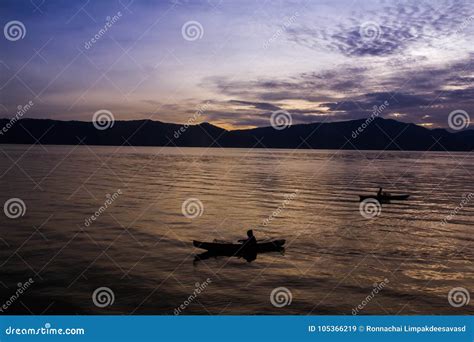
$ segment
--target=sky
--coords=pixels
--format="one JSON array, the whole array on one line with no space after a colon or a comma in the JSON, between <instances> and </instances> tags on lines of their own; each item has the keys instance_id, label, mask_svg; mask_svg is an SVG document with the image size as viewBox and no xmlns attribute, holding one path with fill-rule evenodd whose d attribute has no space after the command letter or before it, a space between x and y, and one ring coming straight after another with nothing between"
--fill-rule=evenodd
<instances>
[{"instance_id":1,"label":"sky","mask_svg":"<svg viewBox=\"0 0 474 342\"><path fill-rule=\"evenodd\" d=\"M448 113L457 110L474 113L474 67L473 63L474 3L470 1L356 1L352 0L314 1L286 0L275 1L173 0L168 1L134 0L77 1L57 0L0 0L0 17L4 35L0 37L0 117L11 118L31 100L33 104L22 117L90 121L98 110L109 110L116 120L147 119L178 123L208 122L229 129L269 126L271 114L282 109L291 114L293 124L366 118L375 114L374 106L386 105L376 115L433 128L448 127Z\"/></svg>"}]
</instances>

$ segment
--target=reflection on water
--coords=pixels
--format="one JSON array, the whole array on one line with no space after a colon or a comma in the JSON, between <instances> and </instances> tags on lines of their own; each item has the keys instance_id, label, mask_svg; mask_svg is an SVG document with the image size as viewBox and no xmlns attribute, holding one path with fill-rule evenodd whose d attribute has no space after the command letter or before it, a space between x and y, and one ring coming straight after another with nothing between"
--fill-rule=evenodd
<instances>
[{"instance_id":1,"label":"reflection on water","mask_svg":"<svg viewBox=\"0 0 474 342\"><path fill-rule=\"evenodd\" d=\"M375 284L388 279L388 283L359 314L465 314L474 312L473 305L456 308L449 305L446 294L454 287L474 288L472 238L474 203L468 203L444 224L440 224L473 188L474 157L468 154L452 153L323 151L255 150L226 149L57 146L35 147L2 145L0 199L2 204L11 197L21 198L27 206L26 216L13 220L0 215L0 260L2 297L6 298L31 277L35 282L10 309L9 313L100 313L171 314L195 289L195 284L209 279L213 281L181 314L348 314L369 295ZM285 254L264 253L251 263L239 258L217 257L193 263L195 255L204 251L193 247L192 241L239 240L253 227L257 239L287 239ZM373 192L380 186L394 193L410 193L410 200L383 205L381 215L371 220L360 216L358 195ZM90 297L99 286L113 289L115 300L111 307L97 308ZM291 305L279 308L271 304L270 293L277 287L286 287L292 294ZM202 202L202 211L194 218L183 216L182 205L190 197Z\"/></svg>"}]
</instances>

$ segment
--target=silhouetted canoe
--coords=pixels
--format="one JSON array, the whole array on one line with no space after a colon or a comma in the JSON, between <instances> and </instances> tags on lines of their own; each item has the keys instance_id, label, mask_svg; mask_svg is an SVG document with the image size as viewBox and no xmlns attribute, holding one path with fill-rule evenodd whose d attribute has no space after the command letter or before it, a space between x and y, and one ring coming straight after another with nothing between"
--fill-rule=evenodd
<instances>
[{"instance_id":1,"label":"silhouetted canoe","mask_svg":"<svg viewBox=\"0 0 474 342\"><path fill-rule=\"evenodd\" d=\"M193 245L198 248L204 249L210 252L222 255L228 255L230 256L235 255L244 254L248 252L248 248L243 244L224 243L212 242L207 242L193 241ZM261 253L277 251L281 251L286 240L276 240L268 242L257 243L256 253Z\"/></svg>"},{"instance_id":2,"label":"silhouetted canoe","mask_svg":"<svg viewBox=\"0 0 474 342\"><path fill-rule=\"evenodd\" d=\"M401 195L359 195L360 199L360 201L362 201L366 199L376 199L379 201L383 201L400 200L404 200L408 199L410 195L406 194Z\"/></svg>"}]
</instances>

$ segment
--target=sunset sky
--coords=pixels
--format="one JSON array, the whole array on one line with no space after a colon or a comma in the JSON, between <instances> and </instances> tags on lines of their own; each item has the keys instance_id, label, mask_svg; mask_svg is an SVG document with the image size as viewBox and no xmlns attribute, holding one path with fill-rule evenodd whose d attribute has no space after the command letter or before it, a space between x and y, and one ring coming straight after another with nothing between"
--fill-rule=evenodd
<instances>
[{"instance_id":1,"label":"sunset sky","mask_svg":"<svg viewBox=\"0 0 474 342\"><path fill-rule=\"evenodd\" d=\"M474 5L472 1L256 1L185 0L163 1L140 0L80 1L2 0L0 14L2 29L11 21L20 21L26 29L24 38L13 41L6 39L4 29L0 41L0 117L9 118L15 114L18 106L33 101L34 105L24 117L90 121L95 111L109 109L117 120L148 119L180 123L186 122L205 104L196 122L206 121L230 129L268 125L272 111L283 109L292 115L293 123L346 120L370 116L374 106L387 101L389 105L380 116L435 127L447 127L447 115L458 108L474 114L474 68L473 63ZM87 44L115 16L114 21L95 43ZM197 37L185 31L182 26L190 22L197 30Z\"/></svg>"}]
</instances>

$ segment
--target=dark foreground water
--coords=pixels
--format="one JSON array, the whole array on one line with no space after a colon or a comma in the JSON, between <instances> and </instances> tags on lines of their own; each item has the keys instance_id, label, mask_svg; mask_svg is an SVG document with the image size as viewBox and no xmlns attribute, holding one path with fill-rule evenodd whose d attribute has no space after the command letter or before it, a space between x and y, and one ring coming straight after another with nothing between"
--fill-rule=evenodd
<instances>
[{"instance_id":1,"label":"dark foreground water","mask_svg":"<svg viewBox=\"0 0 474 342\"><path fill-rule=\"evenodd\" d=\"M454 288L462 288L472 293L474 289L473 245L474 199L468 194L474 191L474 155L458 153L252 150L229 149L38 146L4 146L0 147L0 204L17 197L25 203L26 214L15 219L0 214L0 301L8 304L3 313L36 313L173 314L180 305L182 314L351 314L358 305L360 314L473 314L473 302L457 308L448 302L448 293ZM193 263L194 255L200 251L192 247L192 240L238 240L251 226L258 239L282 238L287 240L286 253L260 254L252 264L237 258L219 258ZM380 216L365 219L360 213L358 194L373 192L379 185L394 193L411 193L409 201L381 205ZM107 286L105 297L93 299L94 290ZM32 283L20 295L16 289L24 287L31 277ZM463 303L463 293L458 291L455 301ZM270 300L273 289L280 295ZM190 203L183 214L183 202Z\"/></svg>"}]
</instances>

